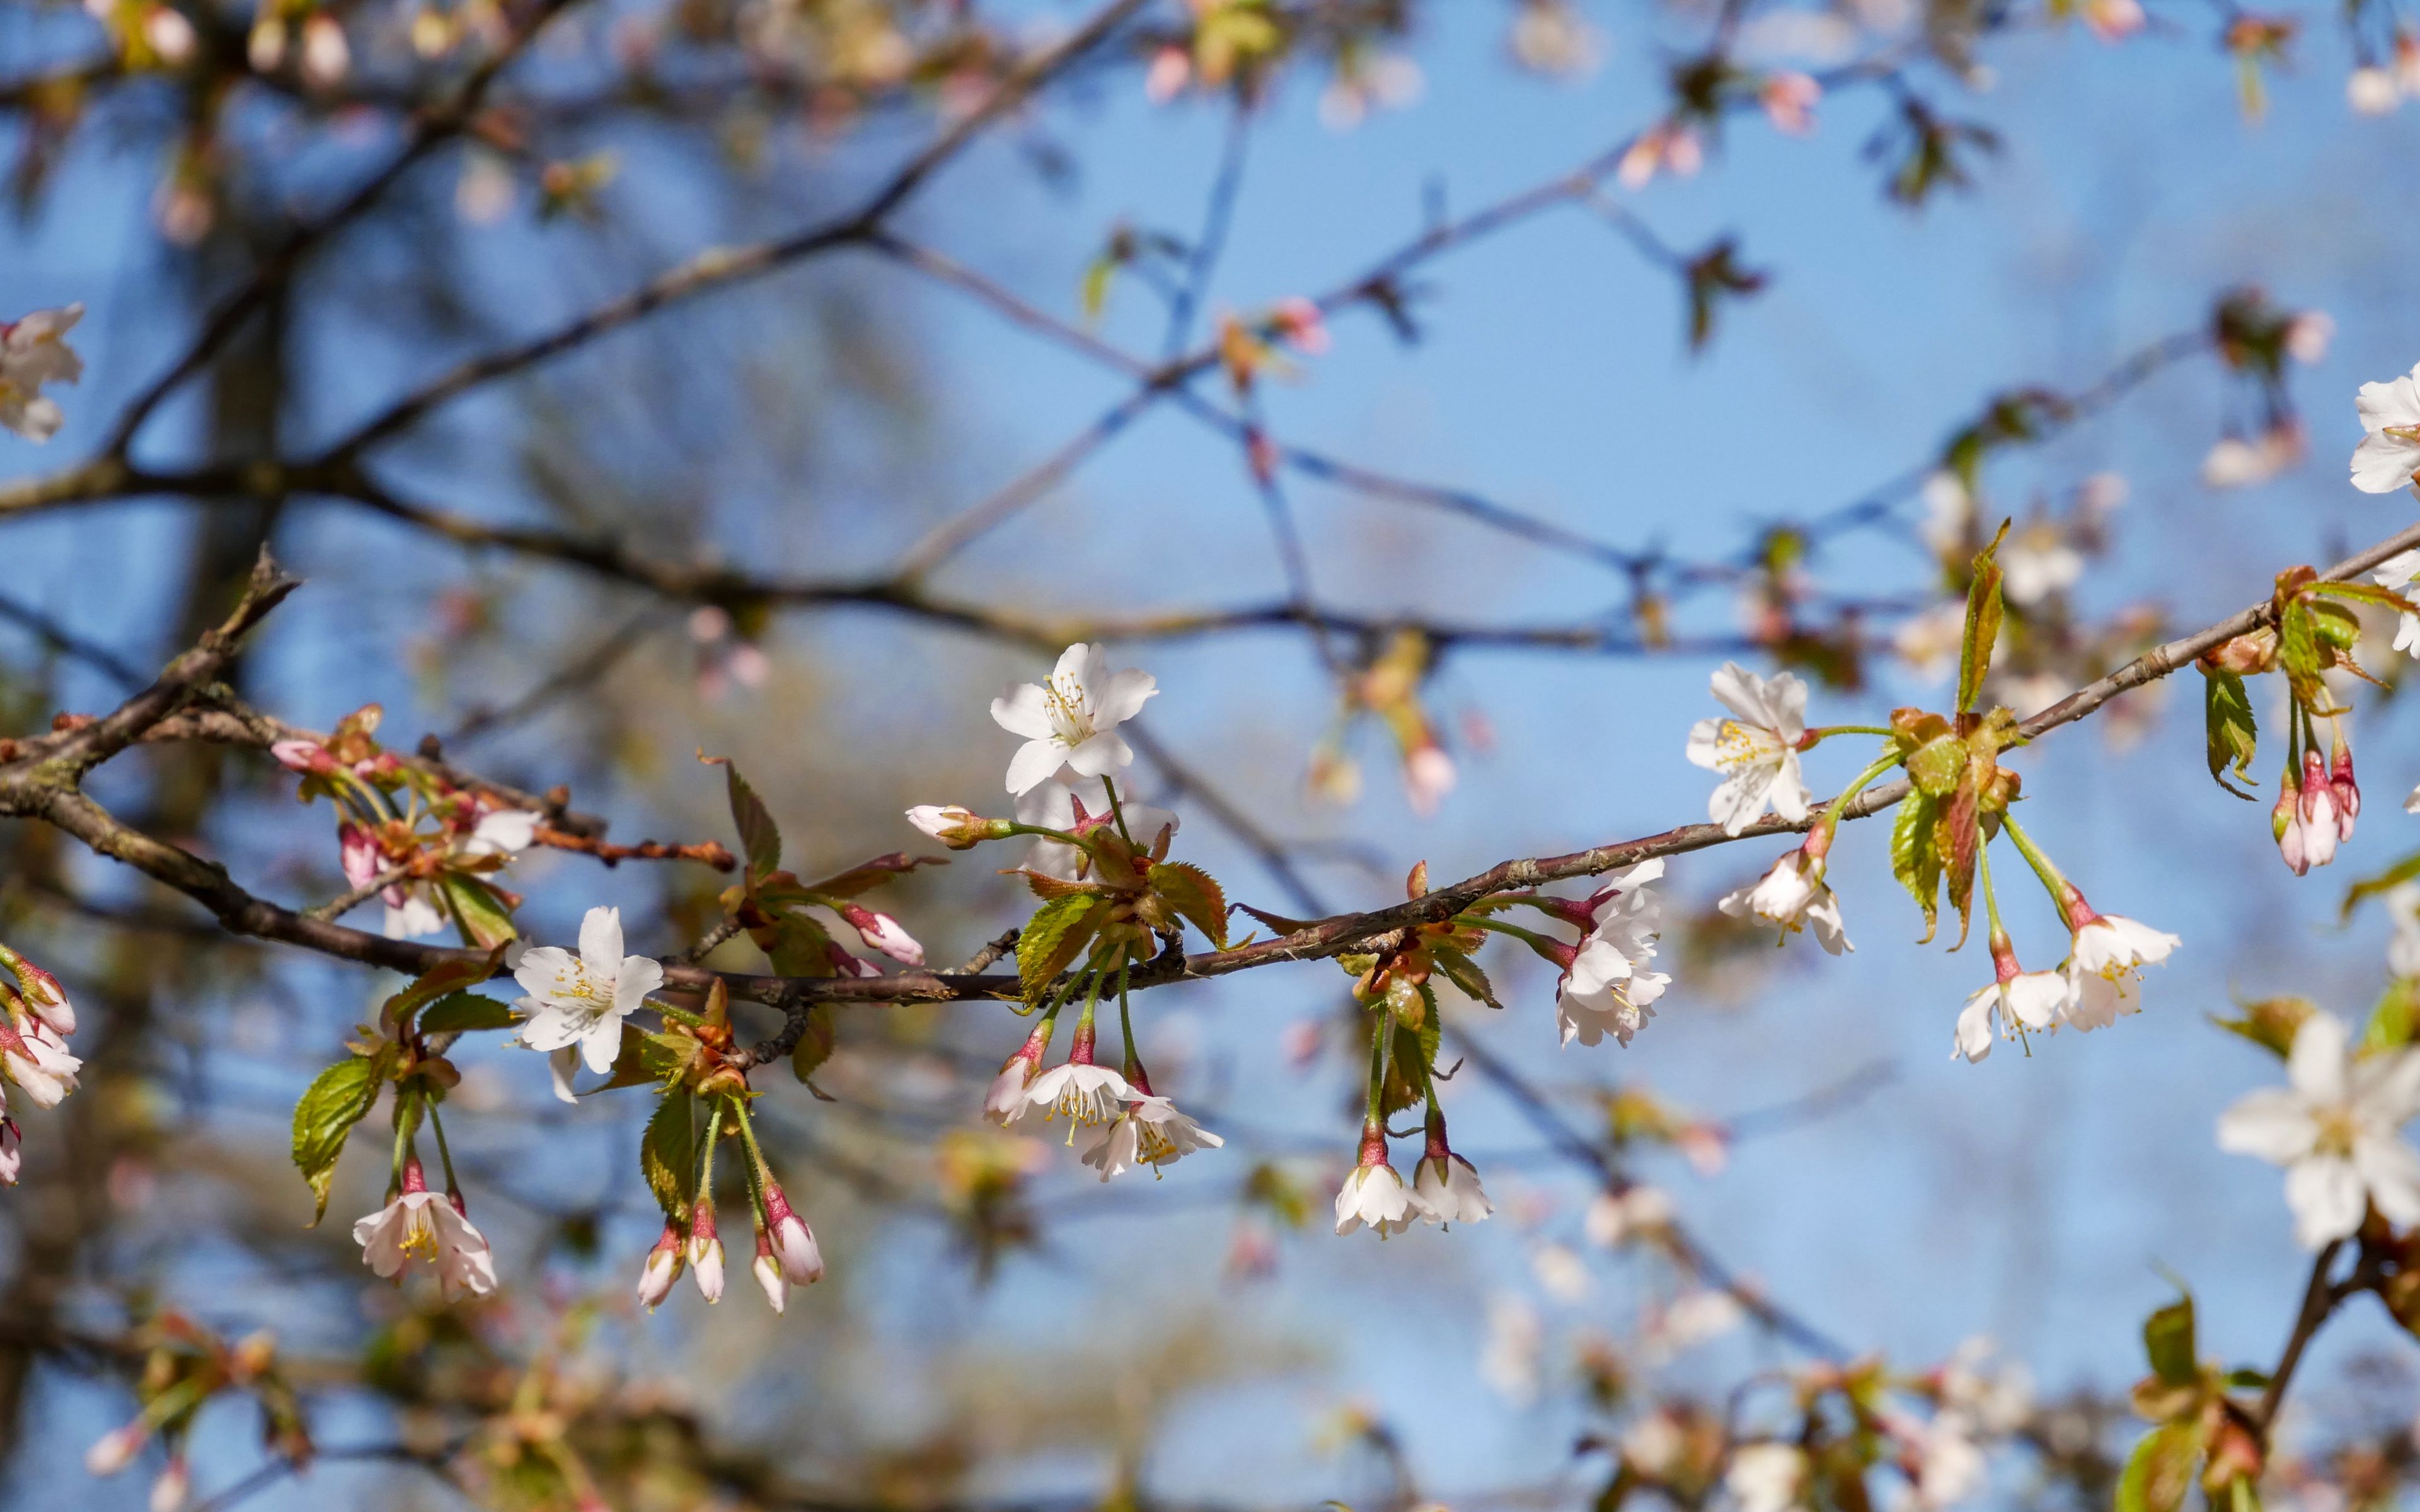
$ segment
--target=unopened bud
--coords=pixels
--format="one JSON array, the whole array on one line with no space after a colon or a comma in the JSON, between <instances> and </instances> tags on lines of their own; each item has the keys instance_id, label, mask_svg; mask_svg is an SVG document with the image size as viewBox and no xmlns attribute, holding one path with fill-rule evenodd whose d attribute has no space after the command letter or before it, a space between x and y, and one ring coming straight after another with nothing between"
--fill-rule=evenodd
<instances>
[{"instance_id":1,"label":"unopened bud","mask_svg":"<svg viewBox=\"0 0 2420 1512\"><path fill-rule=\"evenodd\" d=\"M139 1418L103 1435L91 1445L85 1458L85 1471L96 1476L110 1476L121 1472L134 1459L150 1434L147 1426Z\"/></svg>"},{"instance_id":2,"label":"unopened bud","mask_svg":"<svg viewBox=\"0 0 2420 1512\"><path fill-rule=\"evenodd\" d=\"M838 909L842 916L859 933L867 946L907 964L920 966L924 964L924 949L891 916L849 902Z\"/></svg>"},{"instance_id":3,"label":"unopened bud","mask_svg":"<svg viewBox=\"0 0 2420 1512\"><path fill-rule=\"evenodd\" d=\"M907 810L907 818L919 830L954 850L965 850L989 840L1007 838L1013 831L1012 822L981 817L962 807L923 805Z\"/></svg>"},{"instance_id":4,"label":"unopened bud","mask_svg":"<svg viewBox=\"0 0 2420 1512\"><path fill-rule=\"evenodd\" d=\"M668 1218L663 1232L648 1255L637 1288L638 1300L652 1312L667 1298L684 1267L683 1240L677 1225Z\"/></svg>"},{"instance_id":5,"label":"unopened bud","mask_svg":"<svg viewBox=\"0 0 2420 1512\"><path fill-rule=\"evenodd\" d=\"M191 1492L191 1474L189 1463L181 1453L171 1457L166 1467L155 1480L149 1491L148 1504L149 1512L178 1512L185 1504Z\"/></svg>"},{"instance_id":6,"label":"unopened bud","mask_svg":"<svg viewBox=\"0 0 2420 1512\"><path fill-rule=\"evenodd\" d=\"M2304 853L2303 835L2299 813L2299 789L2290 769L2282 776L2278 799L2272 811L2273 836L2285 864L2298 876L2307 873L2308 862Z\"/></svg>"}]
</instances>

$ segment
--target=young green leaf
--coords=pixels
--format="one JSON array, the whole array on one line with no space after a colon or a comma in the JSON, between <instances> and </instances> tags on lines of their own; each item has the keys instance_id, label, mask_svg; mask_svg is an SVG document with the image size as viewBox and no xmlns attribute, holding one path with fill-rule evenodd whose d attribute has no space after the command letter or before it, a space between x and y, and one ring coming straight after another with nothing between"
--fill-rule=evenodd
<instances>
[{"instance_id":1,"label":"young green leaf","mask_svg":"<svg viewBox=\"0 0 2420 1512\"><path fill-rule=\"evenodd\" d=\"M2180 1512L2194 1483L2194 1468L2204 1453L2204 1429L2196 1421L2165 1424L2152 1429L2135 1447L2123 1470L2115 1499L2116 1512Z\"/></svg>"},{"instance_id":2,"label":"young green leaf","mask_svg":"<svg viewBox=\"0 0 2420 1512\"><path fill-rule=\"evenodd\" d=\"M1163 863L1151 867L1149 877L1151 887L1181 917L1192 922L1213 945L1224 949L1227 943L1227 909L1222 888L1206 872L1187 863Z\"/></svg>"},{"instance_id":3,"label":"young green leaf","mask_svg":"<svg viewBox=\"0 0 2420 1512\"><path fill-rule=\"evenodd\" d=\"M2383 893L2403 883L2420 876L2420 853L2414 853L2377 874L2358 881L2349 889L2341 904L2341 918L2349 919L2361 903L2370 897Z\"/></svg>"},{"instance_id":4,"label":"young green leaf","mask_svg":"<svg viewBox=\"0 0 2420 1512\"><path fill-rule=\"evenodd\" d=\"M1995 556L2011 525L2006 518L1992 541L1973 560L1973 574L1962 640L1957 710L1962 715L1971 710L1990 666L2003 617L2002 572Z\"/></svg>"},{"instance_id":5,"label":"young green leaf","mask_svg":"<svg viewBox=\"0 0 2420 1512\"><path fill-rule=\"evenodd\" d=\"M2257 723L2242 676L2235 671L2205 668L2205 710L2208 763L2211 774L2222 788L2245 800L2257 801L2256 794L2235 787L2224 773L2231 765L2237 779L2248 780L2257 750Z\"/></svg>"},{"instance_id":6,"label":"young green leaf","mask_svg":"<svg viewBox=\"0 0 2420 1512\"><path fill-rule=\"evenodd\" d=\"M1097 932L1110 906L1106 899L1092 893L1072 893L1044 903L1021 930L1016 948L1021 986L1027 1002L1039 1003L1047 994L1049 984L1078 955Z\"/></svg>"},{"instance_id":7,"label":"young green leaf","mask_svg":"<svg viewBox=\"0 0 2420 1512\"><path fill-rule=\"evenodd\" d=\"M796 1078L803 1084L829 1059L834 1047L835 1025L830 1003L816 1002L808 1009L804 1027L792 1052L791 1064Z\"/></svg>"},{"instance_id":8,"label":"young green leaf","mask_svg":"<svg viewBox=\"0 0 2420 1512\"><path fill-rule=\"evenodd\" d=\"M466 946L475 949L500 950L518 936L518 929L501 897L487 884L461 872L443 872L438 882Z\"/></svg>"},{"instance_id":9,"label":"young green leaf","mask_svg":"<svg viewBox=\"0 0 2420 1512\"><path fill-rule=\"evenodd\" d=\"M1938 896L1942 869L1937 834L1938 800L1920 791L1912 791L1900 806L1893 824L1890 850L1893 873L1923 910L1927 933L1918 943L1929 943L1937 931Z\"/></svg>"},{"instance_id":10,"label":"young green leaf","mask_svg":"<svg viewBox=\"0 0 2420 1512\"><path fill-rule=\"evenodd\" d=\"M695 1140L695 1098L684 1089L675 1089L662 1098L643 1133L640 1154L643 1175L663 1211L674 1219L685 1219L690 1211L690 1189L699 1167L699 1152Z\"/></svg>"},{"instance_id":11,"label":"young green leaf","mask_svg":"<svg viewBox=\"0 0 2420 1512\"><path fill-rule=\"evenodd\" d=\"M760 880L779 867L783 846L782 836L769 810L750 783L741 776L735 763L724 760L727 795L736 831L741 842L751 882Z\"/></svg>"},{"instance_id":12,"label":"young green leaf","mask_svg":"<svg viewBox=\"0 0 2420 1512\"><path fill-rule=\"evenodd\" d=\"M459 991L451 993L423 1010L418 1017L421 1032L430 1035L500 1029L511 1026L516 1020L511 1006L498 999L476 994Z\"/></svg>"},{"instance_id":13,"label":"young green leaf","mask_svg":"<svg viewBox=\"0 0 2420 1512\"><path fill-rule=\"evenodd\" d=\"M2189 1292L2151 1314L2144 1323L2143 1334L2148 1359L2152 1370L2163 1383L2173 1386L2194 1385L2199 1379L2194 1301Z\"/></svg>"},{"instance_id":14,"label":"young green leaf","mask_svg":"<svg viewBox=\"0 0 2420 1512\"><path fill-rule=\"evenodd\" d=\"M383 1047L376 1056L349 1057L327 1068L314 1079L296 1104L292 1126L292 1160L309 1185L316 1201L312 1227L323 1218L336 1163L353 1127L369 1112L393 1066L393 1051Z\"/></svg>"}]
</instances>

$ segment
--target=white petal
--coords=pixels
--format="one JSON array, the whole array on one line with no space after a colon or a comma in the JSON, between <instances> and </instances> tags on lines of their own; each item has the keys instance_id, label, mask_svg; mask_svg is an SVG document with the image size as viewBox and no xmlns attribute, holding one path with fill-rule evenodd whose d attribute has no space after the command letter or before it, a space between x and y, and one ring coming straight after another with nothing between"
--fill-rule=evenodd
<instances>
[{"instance_id":1,"label":"white petal","mask_svg":"<svg viewBox=\"0 0 2420 1512\"><path fill-rule=\"evenodd\" d=\"M1067 752L1053 740L1035 738L1023 745L1012 758L1007 770L1006 788L1009 793L1022 795L1054 775L1062 764Z\"/></svg>"},{"instance_id":2,"label":"white petal","mask_svg":"<svg viewBox=\"0 0 2420 1512\"><path fill-rule=\"evenodd\" d=\"M2332 1156L2316 1156L2298 1162L2287 1171L2286 1199L2295 1217L2297 1241L2307 1249L2317 1250L2332 1241L2347 1237L2358 1229L2365 1212L2365 1192L2360 1177L2348 1160Z\"/></svg>"},{"instance_id":3,"label":"white petal","mask_svg":"<svg viewBox=\"0 0 2420 1512\"><path fill-rule=\"evenodd\" d=\"M1047 694L1041 686L1028 683L1010 687L1002 696L992 701L989 711L996 722L1010 733L1031 740L1046 740L1052 736L1054 729L1047 711Z\"/></svg>"},{"instance_id":4,"label":"white petal","mask_svg":"<svg viewBox=\"0 0 2420 1512\"><path fill-rule=\"evenodd\" d=\"M2379 1211L2398 1227L2420 1223L2420 1152L2392 1135L2364 1134L2355 1138L2353 1163Z\"/></svg>"},{"instance_id":5,"label":"white petal","mask_svg":"<svg viewBox=\"0 0 2420 1512\"><path fill-rule=\"evenodd\" d=\"M559 978L570 974L577 964L575 958L563 948L546 946L530 948L522 951L514 969L515 980L528 993L540 1001L546 1001Z\"/></svg>"},{"instance_id":6,"label":"white petal","mask_svg":"<svg viewBox=\"0 0 2420 1512\"><path fill-rule=\"evenodd\" d=\"M2366 430L2375 432L2385 428L2420 424L2420 387L2416 387L2412 376L2408 375L2387 381L2364 383L2357 392L2355 402L2357 413Z\"/></svg>"},{"instance_id":7,"label":"white petal","mask_svg":"<svg viewBox=\"0 0 2420 1512\"><path fill-rule=\"evenodd\" d=\"M2360 490L2376 494L2396 493L2411 482L2415 471L2420 471L2420 444L2404 439L2375 433L2366 437L2356 447L2350 464L2350 482Z\"/></svg>"},{"instance_id":8,"label":"white petal","mask_svg":"<svg viewBox=\"0 0 2420 1512\"><path fill-rule=\"evenodd\" d=\"M1128 668L1109 675L1105 686L1094 689L1095 729L1105 729L1137 716L1146 701L1157 692L1156 680L1150 673Z\"/></svg>"},{"instance_id":9,"label":"white petal","mask_svg":"<svg viewBox=\"0 0 2420 1512\"><path fill-rule=\"evenodd\" d=\"M622 1036L621 1019L608 1015L599 1019L580 1037L580 1046L583 1061L591 1071L601 1074L611 1071L618 1056Z\"/></svg>"},{"instance_id":10,"label":"white petal","mask_svg":"<svg viewBox=\"0 0 2420 1512\"><path fill-rule=\"evenodd\" d=\"M1959 1014L1953 1037L1953 1059L1962 1057L1971 1062L1979 1062L1991 1054L1994 1038L1992 1018L2001 995L2001 987L1995 982L1975 993Z\"/></svg>"},{"instance_id":11,"label":"white petal","mask_svg":"<svg viewBox=\"0 0 2420 1512\"><path fill-rule=\"evenodd\" d=\"M617 907L600 905L588 910L583 918L580 937L580 951L582 962L591 975L600 980L612 980L623 958L624 936Z\"/></svg>"},{"instance_id":12,"label":"white petal","mask_svg":"<svg viewBox=\"0 0 2420 1512\"><path fill-rule=\"evenodd\" d=\"M1778 766L1759 766L1738 770L1717 786L1709 800L1709 817L1729 834L1736 836L1761 815L1779 773Z\"/></svg>"},{"instance_id":13,"label":"white petal","mask_svg":"<svg viewBox=\"0 0 2420 1512\"><path fill-rule=\"evenodd\" d=\"M1125 740L1105 729L1080 744L1065 755L1066 764L1082 777L1101 777L1130 765L1135 758Z\"/></svg>"},{"instance_id":14,"label":"white petal","mask_svg":"<svg viewBox=\"0 0 2420 1512\"><path fill-rule=\"evenodd\" d=\"M1763 728L1774 728L1778 721L1766 695L1766 686L1762 680L1735 662L1728 661L1710 676L1710 688L1714 697L1744 721Z\"/></svg>"},{"instance_id":15,"label":"white petal","mask_svg":"<svg viewBox=\"0 0 2420 1512\"><path fill-rule=\"evenodd\" d=\"M2319 1129L2308 1105L2291 1090L2273 1088L2260 1089L2244 1096L2219 1117L2216 1132L2218 1148L2226 1152L2249 1155L2282 1166L2307 1156L2316 1142Z\"/></svg>"},{"instance_id":16,"label":"white petal","mask_svg":"<svg viewBox=\"0 0 2420 1512\"><path fill-rule=\"evenodd\" d=\"M2307 1103L2324 1107L2344 1103L2348 1095L2347 1075L2348 1029L2343 1021L2329 1013L2314 1012L2302 1023L2292 1045L2288 1067L2289 1083Z\"/></svg>"}]
</instances>

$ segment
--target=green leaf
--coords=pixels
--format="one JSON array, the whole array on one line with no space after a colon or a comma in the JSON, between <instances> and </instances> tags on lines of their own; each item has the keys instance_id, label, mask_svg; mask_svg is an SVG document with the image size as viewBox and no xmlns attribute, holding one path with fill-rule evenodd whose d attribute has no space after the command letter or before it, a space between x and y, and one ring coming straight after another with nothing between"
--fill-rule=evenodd
<instances>
[{"instance_id":1,"label":"green leaf","mask_svg":"<svg viewBox=\"0 0 2420 1512\"><path fill-rule=\"evenodd\" d=\"M1220 886L1198 867L1182 863L1154 864L1149 872L1150 887L1178 914L1193 923L1213 945L1224 949L1227 944L1227 906Z\"/></svg>"},{"instance_id":2,"label":"green leaf","mask_svg":"<svg viewBox=\"0 0 2420 1512\"><path fill-rule=\"evenodd\" d=\"M400 1033L416 1011L441 998L488 980L494 975L503 953L502 946L489 949L484 958L452 959L441 964L386 1000L381 1009L381 1023L393 1032Z\"/></svg>"},{"instance_id":3,"label":"green leaf","mask_svg":"<svg viewBox=\"0 0 2420 1512\"><path fill-rule=\"evenodd\" d=\"M2368 898L2387 891L2400 884L2420 876L2420 853L2413 853L2381 872L2355 883L2348 891L2341 905L2341 917L2348 919L2362 902Z\"/></svg>"},{"instance_id":4,"label":"green leaf","mask_svg":"<svg viewBox=\"0 0 2420 1512\"><path fill-rule=\"evenodd\" d=\"M498 999L476 994L458 991L445 995L421 1011L418 1022L421 1032L429 1035L501 1029L511 1026L516 1019L511 1006Z\"/></svg>"},{"instance_id":5,"label":"green leaf","mask_svg":"<svg viewBox=\"0 0 2420 1512\"><path fill-rule=\"evenodd\" d=\"M1928 740L1908 756L1904 764L1914 785L1918 791L1936 798L1947 795L1954 790L1968 764L1970 753L1965 743L1954 734L1944 733Z\"/></svg>"},{"instance_id":6,"label":"green leaf","mask_svg":"<svg viewBox=\"0 0 2420 1512\"><path fill-rule=\"evenodd\" d=\"M1972 561L1973 575L1962 639L1957 711L1962 715L1971 710L1991 664L2004 613L2001 588L2002 574L1995 555L2011 524L2006 518L1993 540Z\"/></svg>"},{"instance_id":7,"label":"green leaf","mask_svg":"<svg viewBox=\"0 0 2420 1512\"><path fill-rule=\"evenodd\" d=\"M2372 1013L2361 1038L2359 1048L2363 1054L2400 1049L2420 1039L2420 983L2409 978L2393 979Z\"/></svg>"},{"instance_id":8,"label":"green leaf","mask_svg":"<svg viewBox=\"0 0 2420 1512\"><path fill-rule=\"evenodd\" d=\"M2320 674L2325 665L2319 651L2315 625L2307 607L2298 599L2285 604L2279 617L2278 665L2285 671L2298 699L2305 702L2312 702L2321 685Z\"/></svg>"},{"instance_id":9,"label":"green leaf","mask_svg":"<svg viewBox=\"0 0 2420 1512\"><path fill-rule=\"evenodd\" d=\"M2136 1444L2121 1475L2115 1499L2116 1512L2177 1512L2183 1504L2192 1485L2195 1467L2204 1449L2202 1430L2196 1423L2180 1422L2156 1427Z\"/></svg>"},{"instance_id":10,"label":"green leaf","mask_svg":"<svg viewBox=\"0 0 2420 1512\"><path fill-rule=\"evenodd\" d=\"M2208 764L2211 774L2223 789L2247 800L2257 801L2256 794L2234 787L2224 773L2231 765L2238 780L2248 780L2257 750L2257 723L2242 675L2233 671L2205 668L2205 710Z\"/></svg>"},{"instance_id":11,"label":"green leaf","mask_svg":"<svg viewBox=\"0 0 2420 1512\"><path fill-rule=\"evenodd\" d=\"M677 1220L689 1215L691 1192L700 1162L694 1129L696 1099L686 1090L674 1090L661 1100L644 1131L640 1152L643 1175L665 1214Z\"/></svg>"},{"instance_id":12,"label":"green leaf","mask_svg":"<svg viewBox=\"0 0 2420 1512\"><path fill-rule=\"evenodd\" d=\"M1503 1006L1494 995L1491 982L1476 962L1461 950L1440 947L1433 950L1432 957L1437 967L1455 987L1466 996L1498 1010Z\"/></svg>"},{"instance_id":13,"label":"green leaf","mask_svg":"<svg viewBox=\"0 0 2420 1512\"><path fill-rule=\"evenodd\" d=\"M2188 1292L2156 1311L2146 1319L2143 1330L2147 1356L2153 1373L2165 1384L2176 1386L2191 1385L2199 1381L2200 1370L2196 1346L2194 1301Z\"/></svg>"},{"instance_id":14,"label":"green leaf","mask_svg":"<svg viewBox=\"0 0 2420 1512\"><path fill-rule=\"evenodd\" d=\"M600 1091L632 1086L669 1082L684 1074L694 1062L702 1047L693 1036L677 1033L646 1033L625 1022L620 1047L606 1082L594 1090Z\"/></svg>"},{"instance_id":15,"label":"green leaf","mask_svg":"<svg viewBox=\"0 0 2420 1512\"><path fill-rule=\"evenodd\" d=\"M511 943L518 935L517 926L500 896L487 884L466 874L449 872L442 874L438 882L466 945L473 949L495 949Z\"/></svg>"},{"instance_id":16,"label":"green leaf","mask_svg":"<svg viewBox=\"0 0 2420 1512\"><path fill-rule=\"evenodd\" d=\"M728 800L736 830L747 860L749 880L758 882L780 866L783 846L781 833L768 809L750 783L740 774L736 764L724 758Z\"/></svg>"},{"instance_id":17,"label":"green leaf","mask_svg":"<svg viewBox=\"0 0 2420 1512\"><path fill-rule=\"evenodd\" d=\"M1948 901L1959 912L1961 926L1959 945L1962 946L1971 929L1974 887L1981 841L1979 807L1982 778L1978 769L1990 764L1972 760L1958 786L1942 811L1936 841L1943 865Z\"/></svg>"},{"instance_id":18,"label":"green leaf","mask_svg":"<svg viewBox=\"0 0 2420 1512\"><path fill-rule=\"evenodd\" d=\"M817 1002L811 1006L806 1016L805 1026L792 1053L791 1063L794 1073L799 1082L804 1083L829 1059L834 1047L835 1026L832 1011L829 1003Z\"/></svg>"},{"instance_id":19,"label":"green leaf","mask_svg":"<svg viewBox=\"0 0 2420 1512\"><path fill-rule=\"evenodd\" d=\"M1070 964L1093 937L1111 905L1097 894L1078 893L1063 896L1043 903L1021 930L1016 947L1021 987L1027 1002L1040 1003L1053 980Z\"/></svg>"},{"instance_id":20,"label":"green leaf","mask_svg":"<svg viewBox=\"0 0 2420 1512\"><path fill-rule=\"evenodd\" d=\"M1901 802L1894 821L1890 848L1893 873L1923 910L1927 933L1918 943L1929 943L1937 931L1938 893L1942 869L1936 833L1938 800L1916 790Z\"/></svg>"},{"instance_id":21,"label":"green leaf","mask_svg":"<svg viewBox=\"0 0 2420 1512\"><path fill-rule=\"evenodd\" d=\"M316 1200L312 1227L323 1219L335 1165L353 1127L370 1111L393 1064L393 1051L383 1046L374 1057L353 1057L324 1069L313 1081L297 1103L292 1119L292 1160L308 1183Z\"/></svg>"},{"instance_id":22,"label":"green leaf","mask_svg":"<svg viewBox=\"0 0 2420 1512\"><path fill-rule=\"evenodd\" d=\"M828 977L835 971L828 948L830 942L829 933L811 917L795 912L779 915L770 932L771 943L764 949L778 974L795 977ZM764 931L753 932L762 946Z\"/></svg>"}]
</instances>

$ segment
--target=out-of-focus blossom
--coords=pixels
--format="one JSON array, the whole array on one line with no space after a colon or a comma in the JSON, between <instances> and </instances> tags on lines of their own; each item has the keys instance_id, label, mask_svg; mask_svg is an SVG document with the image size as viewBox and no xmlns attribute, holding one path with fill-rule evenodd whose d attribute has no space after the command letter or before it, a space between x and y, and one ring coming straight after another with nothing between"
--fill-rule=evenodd
<instances>
[{"instance_id":1,"label":"out-of-focus blossom","mask_svg":"<svg viewBox=\"0 0 2420 1512\"><path fill-rule=\"evenodd\" d=\"M1617 164L1616 177L1622 186L1635 191L1645 187L1660 170L1683 177L1694 176L1703 164L1702 146L1695 129L1685 123L1669 119L1658 122L1643 131L1624 152Z\"/></svg>"},{"instance_id":2,"label":"out-of-focus blossom","mask_svg":"<svg viewBox=\"0 0 2420 1512\"><path fill-rule=\"evenodd\" d=\"M2366 65L2353 69L2347 78L2346 92L2348 103L2356 114L2366 116L2383 116L2396 110L2400 102L2401 89L2394 74L2387 69L2373 65Z\"/></svg>"},{"instance_id":3,"label":"out-of-focus blossom","mask_svg":"<svg viewBox=\"0 0 2420 1512\"><path fill-rule=\"evenodd\" d=\"M1487 1330L1480 1363L1481 1379L1512 1407L1524 1408L1534 1404L1540 1395L1544 1328L1534 1305L1516 1293L1499 1292L1490 1297L1486 1311Z\"/></svg>"},{"instance_id":4,"label":"out-of-focus blossom","mask_svg":"<svg viewBox=\"0 0 2420 1512\"><path fill-rule=\"evenodd\" d=\"M1792 1445L1766 1442L1745 1444L1734 1450L1724 1478L1724 1489L1741 1512L1784 1512L1800 1504L1805 1492L1808 1468L1806 1454Z\"/></svg>"},{"instance_id":5,"label":"out-of-focus blossom","mask_svg":"<svg viewBox=\"0 0 2420 1512\"><path fill-rule=\"evenodd\" d=\"M83 361L64 338L80 319L85 307L77 302L62 308L37 310L0 327L0 426L37 443L48 441L65 422L58 404L39 391L48 383L77 383L83 373Z\"/></svg>"},{"instance_id":6,"label":"out-of-focus blossom","mask_svg":"<svg viewBox=\"0 0 2420 1512\"><path fill-rule=\"evenodd\" d=\"M1802 72L1785 70L1768 74L1759 87L1759 101L1776 129L1792 135L1807 135L1815 130L1814 110L1822 97L1822 86L1813 77Z\"/></svg>"},{"instance_id":7,"label":"out-of-focus blossom","mask_svg":"<svg viewBox=\"0 0 2420 1512\"><path fill-rule=\"evenodd\" d=\"M2322 1011L2305 1017L2295 1035L2288 1063L2288 1087L2254 1091L2230 1107L2218 1121L2219 1148L2286 1167L2286 1194L2300 1243L2312 1251L2356 1232L2369 1204L2397 1227L2420 1223L2420 1155L2400 1137L2400 1127L2420 1111L2420 1051L2409 1047L2355 1057L2344 1021Z\"/></svg>"}]
</instances>

